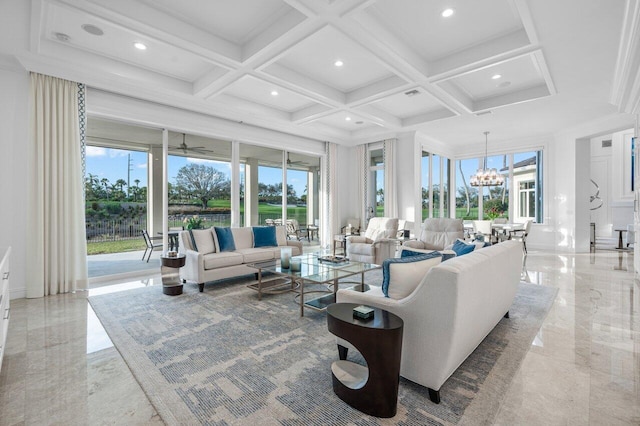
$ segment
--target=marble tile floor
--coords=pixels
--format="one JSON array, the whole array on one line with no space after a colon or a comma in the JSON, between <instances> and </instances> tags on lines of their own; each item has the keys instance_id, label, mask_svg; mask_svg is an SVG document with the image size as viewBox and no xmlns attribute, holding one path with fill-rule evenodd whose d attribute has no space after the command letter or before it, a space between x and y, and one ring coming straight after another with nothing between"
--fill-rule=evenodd
<instances>
[{"instance_id":1,"label":"marble tile floor","mask_svg":"<svg viewBox=\"0 0 640 426\"><path fill-rule=\"evenodd\" d=\"M523 280L560 289L557 298L524 360L520 369L513 379L495 420L495 425L640 425L640 286L632 274L633 253L602 251L590 254L566 254L529 251L522 274ZM144 279L110 283L85 292L29 300L23 299L13 300L6 353L0 374L0 425L41 425L45 424L88 425L114 424L123 425L163 424L85 300L88 295L122 290L145 285L160 285L159 276ZM468 424L473 424L473 419L466 419Z\"/></svg>"}]
</instances>

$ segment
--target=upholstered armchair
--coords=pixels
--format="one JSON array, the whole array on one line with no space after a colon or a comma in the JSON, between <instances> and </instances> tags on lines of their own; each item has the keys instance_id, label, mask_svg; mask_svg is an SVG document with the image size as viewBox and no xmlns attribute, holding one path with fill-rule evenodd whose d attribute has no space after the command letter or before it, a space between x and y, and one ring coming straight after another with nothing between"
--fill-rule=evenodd
<instances>
[{"instance_id":1,"label":"upholstered armchair","mask_svg":"<svg viewBox=\"0 0 640 426\"><path fill-rule=\"evenodd\" d=\"M458 239L464 239L464 231L462 219L441 218L426 218L423 223L420 236L418 240L407 241L403 243L403 248L413 248L423 250L442 250L447 246L451 245Z\"/></svg>"},{"instance_id":2,"label":"upholstered armchair","mask_svg":"<svg viewBox=\"0 0 640 426\"><path fill-rule=\"evenodd\" d=\"M398 219L394 218L375 217L370 220L364 235L347 237L347 255L349 259L367 263L381 264L384 260L395 256L395 250L397 241Z\"/></svg>"}]
</instances>

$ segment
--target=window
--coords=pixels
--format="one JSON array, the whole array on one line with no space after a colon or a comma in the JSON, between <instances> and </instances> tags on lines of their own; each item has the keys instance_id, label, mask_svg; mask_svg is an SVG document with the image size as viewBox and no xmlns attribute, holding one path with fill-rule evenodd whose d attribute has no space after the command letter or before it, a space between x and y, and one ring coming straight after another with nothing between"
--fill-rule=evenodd
<instances>
[{"instance_id":1,"label":"window","mask_svg":"<svg viewBox=\"0 0 640 426\"><path fill-rule=\"evenodd\" d=\"M456 199L456 212L455 217L467 220L479 219L478 208L478 188L470 186L469 181L470 176L476 172L479 166L479 159L475 159L456 160L456 191L455 195Z\"/></svg>"},{"instance_id":2,"label":"window","mask_svg":"<svg viewBox=\"0 0 640 426\"><path fill-rule=\"evenodd\" d=\"M370 194L367 208L371 207L373 210L373 216L384 216L384 167L383 148L370 150L370 181L369 192Z\"/></svg>"},{"instance_id":3,"label":"window","mask_svg":"<svg viewBox=\"0 0 640 426\"><path fill-rule=\"evenodd\" d=\"M519 183L519 216L523 218L528 217L535 218L535 181L525 181Z\"/></svg>"},{"instance_id":4,"label":"window","mask_svg":"<svg viewBox=\"0 0 640 426\"><path fill-rule=\"evenodd\" d=\"M422 219L430 217L449 217L449 188L450 184L449 173L450 159L424 151L423 150L421 163L422 167L421 177L422 187Z\"/></svg>"}]
</instances>

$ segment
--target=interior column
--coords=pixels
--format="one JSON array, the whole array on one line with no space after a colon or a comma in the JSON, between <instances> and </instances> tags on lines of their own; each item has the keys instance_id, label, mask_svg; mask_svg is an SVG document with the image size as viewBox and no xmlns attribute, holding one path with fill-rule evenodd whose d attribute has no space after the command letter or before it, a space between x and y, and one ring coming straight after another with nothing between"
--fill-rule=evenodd
<instances>
[{"instance_id":1,"label":"interior column","mask_svg":"<svg viewBox=\"0 0 640 426\"><path fill-rule=\"evenodd\" d=\"M163 169L162 165L163 161L163 146L152 146L149 151L148 174L148 198L147 205L148 211L147 215L148 231L150 236L155 236L162 231L163 213Z\"/></svg>"}]
</instances>

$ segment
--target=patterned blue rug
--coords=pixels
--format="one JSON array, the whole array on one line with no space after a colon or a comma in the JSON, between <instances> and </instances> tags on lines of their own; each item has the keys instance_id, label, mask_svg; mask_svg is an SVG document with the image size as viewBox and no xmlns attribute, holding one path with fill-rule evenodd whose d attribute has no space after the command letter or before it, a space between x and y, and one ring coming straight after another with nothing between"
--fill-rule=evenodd
<instances>
[{"instance_id":1,"label":"patterned blue rug","mask_svg":"<svg viewBox=\"0 0 640 426\"><path fill-rule=\"evenodd\" d=\"M89 301L117 349L166 424L249 425L279 424L286 425L344 425L393 424L410 425L491 424L514 376L549 310L557 291L553 288L521 283L509 319L503 319L483 342L441 388L442 402L438 405L430 402L427 389L401 378L397 416L390 419L379 419L362 414L339 399L333 392L330 366L338 357L334 338L327 330L326 313L307 310L302 319L292 293L265 296L258 302L256 291L246 288L253 276L206 285L204 293L198 293L196 286L186 285L182 296L163 296L161 287L150 287L91 297ZM380 272L370 272L366 281L377 285L381 277Z\"/></svg>"}]
</instances>

